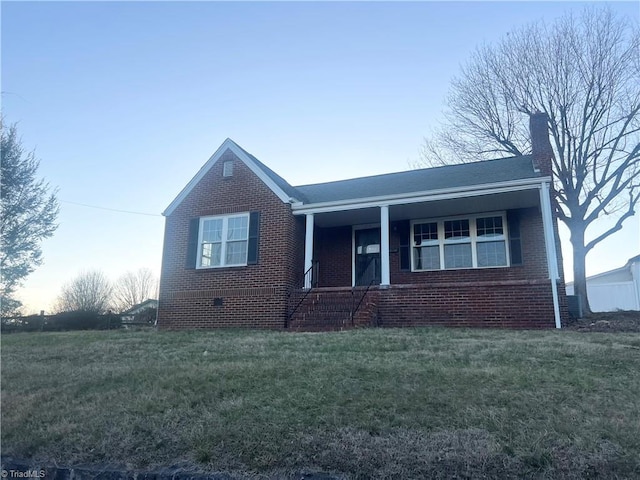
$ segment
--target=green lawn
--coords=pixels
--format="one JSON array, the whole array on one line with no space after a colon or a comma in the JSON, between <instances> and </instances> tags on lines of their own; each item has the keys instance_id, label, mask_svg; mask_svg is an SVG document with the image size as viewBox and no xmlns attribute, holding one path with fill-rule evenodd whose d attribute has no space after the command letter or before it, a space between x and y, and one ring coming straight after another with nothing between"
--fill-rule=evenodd
<instances>
[{"instance_id":1,"label":"green lawn","mask_svg":"<svg viewBox=\"0 0 640 480\"><path fill-rule=\"evenodd\" d=\"M87 332L16 334L2 336L2 454L28 459L46 460L65 465L92 463L151 470L163 465L191 465L203 471L226 471L241 475L285 476L286 472L326 471L352 478L553 478L640 478L640 334L614 334L538 331L438 329L369 329L319 334L246 331L184 332Z\"/></svg>"}]
</instances>

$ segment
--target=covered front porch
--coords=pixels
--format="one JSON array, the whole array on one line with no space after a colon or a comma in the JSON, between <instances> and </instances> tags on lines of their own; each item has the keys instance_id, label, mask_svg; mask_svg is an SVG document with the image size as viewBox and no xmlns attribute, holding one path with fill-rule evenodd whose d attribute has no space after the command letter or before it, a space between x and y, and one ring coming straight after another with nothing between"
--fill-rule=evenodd
<instances>
[{"instance_id":1,"label":"covered front porch","mask_svg":"<svg viewBox=\"0 0 640 480\"><path fill-rule=\"evenodd\" d=\"M294 214L305 217L304 274L296 298L314 298L313 302L302 299L294 309L292 319L302 311L318 320L313 311L333 311L328 305L341 305L339 315L345 324L395 324L394 319L401 318L400 325L415 324L419 316L430 317L437 324L466 324L474 311L497 323L507 321L514 312L508 309L506 295L516 296L524 301L530 296L548 299L552 306L551 317L559 327L559 307L556 282L558 271L548 183L539 182L492 189L470 189L464 192L431 194L408 198L330 205L305 205L294 209ZM371 316L363 319L359 311L364 303Z\"/></svg>"}]
</instances>

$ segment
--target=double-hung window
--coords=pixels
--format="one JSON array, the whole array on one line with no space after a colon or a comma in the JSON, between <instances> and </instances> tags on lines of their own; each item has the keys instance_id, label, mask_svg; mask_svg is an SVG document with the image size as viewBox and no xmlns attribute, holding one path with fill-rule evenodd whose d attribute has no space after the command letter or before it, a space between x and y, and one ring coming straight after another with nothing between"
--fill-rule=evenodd
<instances>
[{"instance_id":1,"label":"double-hung window","mask_svg":"<svg viewBox=\"0 0 640 480\"><path fill-rule=\"evenodd\" d=\"M506 222L504 212L495 214L484 214L458 218L417 221L412 223L412 263L414 271L427 270L473 268L508 266L507 250Z\"/></svg>"},{"instance_id":2,"label":"double-hung window","mask_svg":"<svg viewBox=\"0 0 640 480\"><path fill-rule=\"evenodd\" d=\"M414 225L413 239L414 245L414 269L419 270L427 270L440 269L440 248L438 238L438 222L429 222Z\"/></svg>"},{"instance_id":3,"label":"double-hung window","mask_svg":"<svg viewBox=\"0 0 640 480\"><path fill-rule=\"evenodd\" d=\"M445 220L443 224L444 269L463 268L469 268L473 266L472 251L472 241L470 231L470 219L460 219L458 220Z\"/></svg>"},{"instance_id":4,"label":"double-hung window","mask_svg":"<svg viewBox=\"0 0 640 480\"><path fill-rule=\"evenodd\" d=\"M247 265L248 242L249 236L249 214L243 214L200 218L200 223L198 245L198 267L203 268Z\"/></svg>"},{"instance_id":5,"label":"double-hung window","mask_svg":"<svg viewBox=\"0 0 640 480\"><path fill-rule=\"evenodd\" d=\"M476 218L476 235L477 267L507 266L506 245L506 239L504 225L504 220L502 216L494 216L490 217Z\"/></svg>"}]
</instances>

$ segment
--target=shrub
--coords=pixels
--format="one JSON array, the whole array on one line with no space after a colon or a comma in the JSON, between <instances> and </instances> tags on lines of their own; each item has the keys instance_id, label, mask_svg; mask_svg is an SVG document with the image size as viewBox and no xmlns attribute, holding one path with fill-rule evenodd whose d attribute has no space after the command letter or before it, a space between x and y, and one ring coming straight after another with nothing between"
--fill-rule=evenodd
<instances>
[{"instance_id":1,"label":"shrub","mask_svg":"<svg viewBox=\"0 0 640 480\"><path fill-rule=\"evenodd\" d=\"M1 324L1 333L24 332L47 331L88 330L98 330L119 329L123 325L119 315L111 314L99 314L92 312L72 311L74 312L65 312L49 316L35 315L20 317L3 318Z\"/></svg>"},{"instance_id":2,"label":"shrub","mask_svg":"<svg viewBox=\"0 0 640 480\"><path fill-rule=\"evenodd\" d=\"M31 316L2 318L0 325L0 330L2 333L21 332L27 332L42 331L46 317L41 315L29 315Z\"/></svg>"},{"instance_id":3,"label":"shrub","mask_svg":"<svg viewBox=\"0 0 640 480\"><path fill-rule=\"evenodd\" d=\"M121 327L121 320L119 316L114 314L105 314L103 315L92 312L73 311L71 312L64 312L47 318L45 325L44 330L49 331L78 330L99 330L116 329Z\"/></svg>"}]
</instances>

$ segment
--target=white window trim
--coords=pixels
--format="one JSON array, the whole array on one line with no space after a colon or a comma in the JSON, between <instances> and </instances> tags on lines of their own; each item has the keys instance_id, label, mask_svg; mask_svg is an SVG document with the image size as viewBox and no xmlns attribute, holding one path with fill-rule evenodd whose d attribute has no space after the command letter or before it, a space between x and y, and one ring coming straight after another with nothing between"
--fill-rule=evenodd
<instances>
[{"instance_id":1,"label":"white window trim","mask_svg":"<svg viewBox=\"0 0 640 480\"><path fill-rule=\"evenodd\" d=\"M223 268L246 266L248 255L249 233L250 217L249 212L242 212L233 214L212 216L200 217L198 235L197 263L195 268L200 269ZM226 260L226 248L229 241L225 240L227 236L228 228L228 220L231 218L236 218L239 217L245 217L247 220L247 236L245 240L247 247L247 253L245 256L245 262L234 264L227 264L223 262ZM221 265L202 266L202 262L203 230L204 222L217 219L223 219L222 227L221 258ZM241 240L233 240L236 241L243 241Z\"/></svg>"},{"instance_id":2,"label":"white window trim","mask_svg":"<svg viewBox=\"0 0 640 480\"><path fill-rule=\"evenodd\" d=\"M410 222L410 236L409 240L411 269L412 272L428 272L444 270L461 270L476 269L499 268L506 268L510 267L509 235L506 214L505 210L497 212L485 212L477 214L442 217L414 220ZM440 269L415 269L414 224L437 223L438 235L438 240L433 242L438 244L439 248ZM492 266L477 266L477 244L490 241L504 241L505 245L506 265ZM445 268L444 245L461 244L466 244L471 243L472 263L472 267ZM503 239L478 239L477 234L476 222L477 218L495 217L502 217L503 231ZM445 240L444 229L444 221L469 220L470 235L469 240Z\"/></svg>"}]
</instances>

